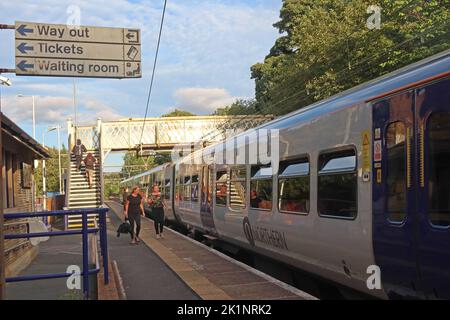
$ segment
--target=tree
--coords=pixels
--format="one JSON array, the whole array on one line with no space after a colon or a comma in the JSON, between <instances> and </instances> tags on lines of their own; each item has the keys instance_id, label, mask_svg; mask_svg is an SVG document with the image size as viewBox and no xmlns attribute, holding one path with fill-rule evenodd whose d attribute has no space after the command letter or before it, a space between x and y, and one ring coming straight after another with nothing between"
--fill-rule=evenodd
<instances>
[{"instance_id":1,"label":"tree","mask_svg":"<svg viewBox=\"0 0 450 320\"><path fill-rule=\"evenodd\" d=\"M171 161L171 153L156 153L152 155L146 156L141 156L136 153L138 152L127 152L124 157L124 164L121 171L123 178L131 177L146 171L163 164Z\"/></svg>"},{"instance_id":2,"label":"tree","mask_svg":"<svg viewBox=\"0 0 450 320\"><path fill-rule=\"evenodd\" d=\"M178 109L175 109L174 111L164 114L160 117L179 117L190 116L194 116L196 115L190 112Z\"/></svg>"},{"instance_id":3,"label":"tree","mask_svg":"<svg viewBox=\"0 0 450 320\"><path fill-rule=\"evenodd\" d=\"M255 79L255 97L262 113L285 114L392 71L450 47L448 39L450 35L449 0L434 0L420 2L416 0L378 0L381 10L381 29L369 29L365 24L370 15L366 11L373 1L365 0L284 0L280 15L280 21L274 25L282 35L275 43L263 63L257 63L251 67L252 78Z\"/></svg>"},{"instance_id":4,"label":"tree","mask_svg":"<svg viewBox=\"0 0 450 320\"><path fill-rule=\"evenodd\" d=\"M249 100L242 99L238 99L232 104L231 105L220 108L214 111L213 115L223 116L228 115L245 115L254 114L258 112L259 111L257 103L255 99L247 99Z\"/></svg>"},{"instance_id":5,"label":"tree","mask_svg":"<svg viewBox=\"0 0 450 320\"><path fill-rule=\"evenodd\" d=\"M50 158L46 160L46 190L49 192L59 192L59 166L58 149L51 146L48 150ZM38 167L35 171L35 175L36 189L37 195L42 195L42 161L38 161ZM64 144L61 149L61 168L63 173L67 170L69 161L68 152Z\"/></svg>"},{"instance_id":6,"label":"tree","mask_svg":"<svg viewBox=\"0 0 450 320\"><path fill-rule=\"evenodd\" d=\"M105 199L107 199L112 196L120 196L120 183L123 179L121 173L114 172L112 173L104 173L104 193Z\"/></svg>"}]
</instances>

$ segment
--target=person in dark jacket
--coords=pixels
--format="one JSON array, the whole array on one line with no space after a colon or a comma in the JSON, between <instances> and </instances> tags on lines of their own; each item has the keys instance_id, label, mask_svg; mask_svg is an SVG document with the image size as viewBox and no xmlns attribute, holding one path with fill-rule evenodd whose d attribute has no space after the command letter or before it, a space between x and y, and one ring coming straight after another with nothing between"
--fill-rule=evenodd
<instances>
[{"instance_id":1,"label":"person in dark jacket","mask_svg":"<svg viewBox=\"0 0 450 320\"><path fill-rule=\"evenodd\" d=\"M84 160L85 167L87 180L88 180L89 188L92 188L94 178L95 168L95 164L97 163L97 159L91 154L93 153L88 153L85 159Z\"/></svg>"},{"instance_id":2,"label":"person in dark jacket","mask_svg":"<svg viewBox=\"0 0 450 320\"><path fill-rule=\"evenodd\" d=\"M80 139L77 139L76 144L73 148L72 150L72 154L75 156L76 160L76 165L77 171L80 171L81 169L81 165L83 154L83 153L87 152L87 151L86 147L82 143Z\"/></svg>"},{"instance_id":3,"label":"person in dark jacket","mask_svg":"<svg viewBox=\"0 0 450 320\"><path fill-rule=\"evenodd\" d=\"M132 238L131 244L136 244L140 242L139 235L141 227L141 215L144 216L143 199L140 193L140 188L136 186L132 190L131 194L127 198L125 209L125 217L129 219L131 230L131 240ZM136 230L134 229L136 224Z\"/></svg>"},{"instance_id":4,"label":"person in dark jacket","mask_svg":"<svg viewBox=\"0 0 450 320\"><path fill-rule=\"evenodd\" d=\"M153 191L148 199L148 204L149 204L151 208L155 226L156 236L157 239L162 238L164 238L163 232L164 222L164 203L159 190L159 186L158 185L154 185L153 187Z\"/></svg>"}]
</instances>

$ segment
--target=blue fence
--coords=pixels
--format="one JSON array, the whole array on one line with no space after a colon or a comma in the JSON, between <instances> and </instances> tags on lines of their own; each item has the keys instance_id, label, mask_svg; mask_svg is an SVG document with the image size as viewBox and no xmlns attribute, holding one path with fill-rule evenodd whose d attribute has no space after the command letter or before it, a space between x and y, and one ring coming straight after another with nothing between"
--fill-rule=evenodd
<instances>
[{"instance_id":1,"label":"blue fence","mask_svg":"<svg viewBox=\"0 0 450 320\"><path fill-rule=\"evenodd\" d=\"M49 211L26 213L21 213L5 214L4 219L10 219L58 216L82 215L82 229L78 230L44 232L36 233L6 234L4 239L11 239L56 236L62 236L82 234L82 246L83 266L81 274L83 278L83 293L85 299L89 299L89 275L96 274L101 270L99 264L93 269L89 269L89 255L88 234L99 234L100 248L104 271L104 283L109 284L108 255L107 236L106 215L109 209L107 208L94 208L90 209L63 210L57 211ZM61 278L66 278L72 276L72 273L58 273L54 274L44 274L19 276L6 278L6 282L14 282ZM98 214L99 222L97 228L88 228L88 214Z\"/></svg>"}]
</instances>

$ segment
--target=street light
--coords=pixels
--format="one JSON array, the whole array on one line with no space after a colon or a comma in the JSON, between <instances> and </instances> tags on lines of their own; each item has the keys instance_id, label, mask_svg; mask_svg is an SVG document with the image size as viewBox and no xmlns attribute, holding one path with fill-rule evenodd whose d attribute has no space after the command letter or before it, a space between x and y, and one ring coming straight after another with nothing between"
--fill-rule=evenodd
<instances>
[{"instance_id":1,"label":"street light","mask_svg":"<svg viewBox=\"0 0 450 320\"><path fill-rule=\"evenodd\" d=\"M12 84L10 79L0 75L0 84L2 85L11 86Z\"/></svg>"},{"instance_id":2,"label":"street light","mask_svg":"<svg viewBox=\"0 0 450 320\"><path fill-rule=\"evenodd\" d=\"M46 209L46 166L45 157L42 161L42 171L43 197L43 211L47 210ZM43 131L42 134L42 145L45 150L45 131Z\"/></svg>"},{"instance_id":3,"label":"street light","mask_svg":"<svg viewBox=\"0 0 450 320\"><path fill-rule=\"evenodd\" d=\"M56 130L57 130L58 152L59 170L59 191L61 195L62 193L62 176L61 157L61 149L60 132L61 126L59 125L55 126L52 126L48 128L48 132L50 132Z\"/></svg>"},{"instance_id":4,"label":"street light","mask_svg":"<svg viewBox=\"0 0 450 320\"><path fill-rule=\"evenodd\" d=\"M36 96L32 95L32 123L33 139L36 139L36 131L35 120L35 97ZM26 95L20 94L18 94L17 97L22 98L27 97L31 97Z\"/></svg>"}]
</instances>

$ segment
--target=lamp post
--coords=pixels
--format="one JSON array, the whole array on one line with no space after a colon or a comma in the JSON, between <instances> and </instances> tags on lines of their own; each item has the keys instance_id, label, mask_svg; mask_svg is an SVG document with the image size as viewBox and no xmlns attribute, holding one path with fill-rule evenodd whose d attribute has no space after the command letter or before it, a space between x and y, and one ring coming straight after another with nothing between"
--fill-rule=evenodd
<instances>
[{"instance_id":1,"label":"lamp post","mask_svg":"<svg viewBox=\"0 0 450 320\"><path fill-rule=\"evenodd\" d=\"M42 180L43 198L43 209L45 212L46 208L46 162L44 158L42 161ZM42 136L42 145L45 150L45 131L43 131Z\"/></svg>"},{"instance_id":2,"label":"lamp post","mask_svg":"<svg viewBox=\"0 0 450 320\"><path fill-rule=\"evenodd\" d=\"M17 97L22 98L31 97L32 99L32 136L35 141L36 139L36 126L35 105L35 97L34 95L30 96L22 94L18 94ZM36 189L36 185L35 180L33 174L32 183L32 203L33 211L35 211ZM34 160L34 169L37 169L38 165L38 160Z\"/></svg>"},{"instance_id":3,"label":"lamp post","mask_svg":"<svg viewBox=\"0 0 450 320\"><path fill-rule=\"evenodd\" d=\"M3 157L2 133L1 128L2 118L1 107L2 109L1 100L1 85L12 86L12 82L7 78L0 75L0 300L3 300L4 296L5 276L4 269L4 241L3 228L4 224L3 213L3 178L2 174L3 160L2 155Z\"/></svg>"},{"instance_id":4,"label":"lamp post","mask_svg":"<svg viewBox=\"0 0 450 320\"><path fill-rule=\"evenodd\" d=\"M50 132L56 130L57 130L58 155L59 173L59 193L62 194L62 175L61 156L61 149L60 132L61 126L59 125L51 127L48 128L48 132Z\"/></svg>"}]
</instances>

